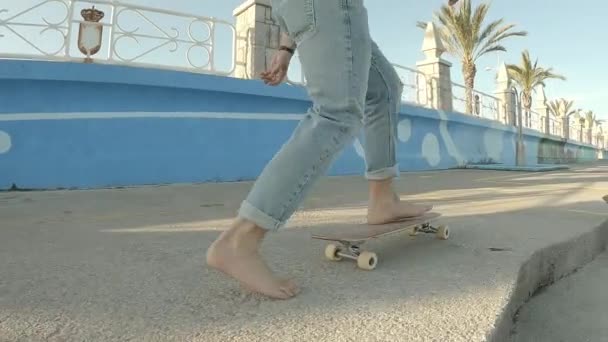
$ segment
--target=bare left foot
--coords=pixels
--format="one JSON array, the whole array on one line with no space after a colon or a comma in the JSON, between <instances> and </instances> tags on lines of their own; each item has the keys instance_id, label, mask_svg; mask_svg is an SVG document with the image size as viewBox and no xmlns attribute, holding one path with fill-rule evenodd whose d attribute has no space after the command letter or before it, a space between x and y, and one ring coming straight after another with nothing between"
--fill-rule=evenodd
<instances>
[{"instance_id":1,"label":"bare left foot","mask_svg":"<svg viewBox=\"0 0 608 342\"><path fill-rule=\"evenodd\" d=\"M274 299L289 299L298 294L299 290L294 281L277 278L271 271L258 253L259 245L265 233L263 229L247 222L240 221L227 231L223 233L210 247L207 252L207 264L211 267L226 274L240 282L242 286L249 290Z\"/></svg>"}]
</instances>

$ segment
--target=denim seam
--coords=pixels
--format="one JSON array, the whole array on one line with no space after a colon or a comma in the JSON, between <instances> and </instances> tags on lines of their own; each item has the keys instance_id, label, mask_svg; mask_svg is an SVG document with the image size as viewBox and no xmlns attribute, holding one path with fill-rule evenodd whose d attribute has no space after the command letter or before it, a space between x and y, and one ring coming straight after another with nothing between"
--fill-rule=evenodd
<instances>
[{"instance_id":1,"label":"denim seam","mask_svg":"<svg viewBox=\"0 0 608 342\"><path fill-rule=\"evenodd\" d=\"M348 90L348 102L355 101L353 98L353 94L356 93L355 88L356 81L354 73L354 55L352 49L352 31L351 29L352 23L349 10L349 5L348 1L344 1L344 23L346 27L346 38L345 36L346 43L347 57L347 74L350 79L346 82L351 86Z\"/></svg>"},{"instance_id":2,"label":"denim seam","mask_svg":"<svg viewBox=\"0 0 608 342\"><path fill-rule=\"evenodd\" d=\"M347 61L347 69L351 72L347 72L349 79L346 83L350 85L347 90L348 102L353 101L353 95L355 92L355 86L353 82L353 72L354 58L352 48L352 41L351 20L349 12L348 1L343 1L344 9L344 23L346 28L345 41L346 39ZM302 192L305 186L310 180L317 167L330 157L330 149L325 149L316 162L312 164L305 174L301 182L297 184L295 192L292 192L291 196L284 205L279 216L280 221L284 221L286 213L291 206L293 202ZM340 135L341 136L347 132L341 130L331 137L331 139L334 145L338 145ZM314 0L311 0L307 3L312 4ZM335 150L336 146L333 147Z\"/></svg>"},{"instance_id":3,"label":"denim seam","mask_svg":"<svg viewBox=\"0 0 608 342\"><path fill-rule=\"evenodd\" d=\"M315 0L304 0L305 13L304 13L306 20L307 28L298 33L293 35L293 39L300 44L312 35L316 33L317 29L317 19L315 5Z\"/></svg>"},{"instance_id":4,"label":"denim seam","mask_svg":"<svg viewBox=\"0 0 608 342\"><path fill-rule=\"evenodd\" d=\"M389 110L388 117L389 115L389 132L388 136L389 140L388 159L390 160L390 164L395 165L396 163L396 159L395 152L396 154L395 145L396 144L395 139L396 139L394 129L394 119L391 110L393 103L394 96L393 95L393 91L389 84L386 77L378 66L376 58L372 56L371 64L376 70L382 79L387 90L387 98Z\"/></svg>"},{"instance_id":5,"label":"denim seam","mask_svg":"<svg viewBox=\"0 0 608 342\"><path fill-rule=\"evenodd\" d=\"M287 211L291 206L294 200L301 194L304 187L309 182L312 175L315 171L317 167L325 161L330 155L329 149L325 149L316 162L312 164L305 174L302 181L298 183L296 189L289 198L283 206L281 212L278 216L279 216L279 221L284 222L285 220L285 215ZM332 136L332 140L335 142L339 135L339 134Z\"/></svg>"},{"instance_id":6,"label":"denim seam","mask_svg":"<svg viewBox=\"0 0 608 342\"><path fill-rule=\"evenodd\" d=\"M256 207L252 204L246 200L244 200L241 205L241 207L238 212L238 216L249 220L255 223L261 227L270 231L276 231L280 228L283 223L282 221L278 220L265 212ZM264 223L270 223L269 225L265 225Z\"/></svg>"},{"instance_id":7,"label":"denim seam","mask_svg":"<svg viewBox=\"0 0 608 342\"><path fill-rule=\"evenodd\" d=\"M305 4L306 8L306 15L308 18L309 23L308 32L313 32L315 31L317 27L316 18L316 14L314 0L306 0Z\"/></svg>"}]
</instances>

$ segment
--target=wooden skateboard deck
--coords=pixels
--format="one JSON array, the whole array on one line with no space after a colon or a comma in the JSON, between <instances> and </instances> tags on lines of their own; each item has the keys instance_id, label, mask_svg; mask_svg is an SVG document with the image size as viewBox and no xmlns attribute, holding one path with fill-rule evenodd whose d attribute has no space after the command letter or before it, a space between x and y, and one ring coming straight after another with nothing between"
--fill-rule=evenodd
<instances>
[{"instance_id":1,"label":"wooden skateboard deck","mask_svg":"<svg viewBox=\"0 0 608 342\"><path fill-rule=\"evenodd\" d=\"M333 226L321 234L313 234L311 238L322 240L339 242L358 243L362 243L368 240L382 237L389 234L398 233L429 222L441 216L439 213L428 213L422 216L403 220L391 223L380 225L376 225L360 224L356 225L342 224Z\"/></svg>"},{"instance_id":2,"label":"wooden skateboard deck","mask_svg":"<svg viewBox=\"0 0 608 342\"><path fill-rule=\"evenodd\" d=\"M376 266L378 259L377 254L367 251L362 251L361 247L366 241L398 233L409 230L411 235L416 235L420 233L434 234L439 238L445 240L449 239L449 228L446 226L434 226L430 224L442 215L438 213L431 212L419 217L412 218L382 225L354 224L346 224L334 225L329 229L320 234L313 234L311 238L315 239L335 242L340 245L328 244L325 250L325 255L329 260L336 261L346 258L356 260L359 267L366 270L373 270Z\"/></svg>"}]
</instances>

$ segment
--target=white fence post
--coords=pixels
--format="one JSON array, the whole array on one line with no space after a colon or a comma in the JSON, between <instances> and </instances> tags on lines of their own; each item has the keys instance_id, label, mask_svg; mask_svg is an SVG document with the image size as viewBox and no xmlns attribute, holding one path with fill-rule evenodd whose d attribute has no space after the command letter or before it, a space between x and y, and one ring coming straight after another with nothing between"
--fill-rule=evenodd
<instances>
[{"instance_id":1,"label":"white fence post","mask_svg":"<svg viewBox=\"0 0 608 342\"><path fill-rule=\"evenodd\" d=\"M233 14L236 19L237 44L236 53L236 67L234 76L238 78L254 79L259 77L260 73L265 70L269 64L273 54L279 48L280 34L280 28L274 21L272 17L272 9L270 0L247 0L234 10Z\"/></svg>"},{"instance_id":2,"label":"white fence post","mask_svg":"<svg viewBox=\"0 0 608 342\"><path fill-rule=\"evenodd\" d=\"M547 100L544 86L541 85L537 88L538 92L538 97L536 100L536 109L535 107L536 112L540 114L541 126L541 130L547 135L551 133L550 127L551 123L547 104Z\"/></svg>"},{"instance_id":3,"label":"white fence post","mask_svg":"<svg viewBox=\"0 0 608 342\"><path fill-rule=\"evenodd\" d=\"M452 111L453 107L452 86L450 69L452 64L440 57L446 51L439 35L433 23L429 22L426 29L422 49L425 55L425 60L418 62L417 65L418 70L425 75L427 79L431 81L430 88L432 101L431 105L434 108L446 111Z\"/></svg>"},{"instance_id":4,"label":"white fence post","mask_svg":"<svg viewBox=\"0 0 608 342\"><path fill-rule=\"evenodd\" d=\"M515 125L516 122L515 117L515 110L514 95L511 89L511 80L508 74L507 68L505 63L502 63L498 70L496 82L497 84L497 88L495 94L500 101L499 113L500 121L508 125Z\"/></svg>"}]
</instances>

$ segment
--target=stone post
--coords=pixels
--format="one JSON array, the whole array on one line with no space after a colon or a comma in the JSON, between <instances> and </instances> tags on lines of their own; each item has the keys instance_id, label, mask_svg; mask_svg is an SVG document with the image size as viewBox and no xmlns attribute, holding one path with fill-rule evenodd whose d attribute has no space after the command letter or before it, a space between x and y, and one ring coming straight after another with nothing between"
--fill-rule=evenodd
<instances>
[{"instance_id":1,"label":"stone post","mask_svg":"<svg viewBox=\"0 0 608 342\"><path fill-rule=\"evenodd\" d=\"M549 110L547 104L547 100L544 87L545 86L541 85L537 88L538 96L536 103L535 110L541 116L542 130L545 134L551 134L550 125L550 115Z\"/></svg>"},{"instance_id":2,"label":"stone post","mask_svg":"<svg viewBox=\"0 0 608 342\"><path fill-rule=\"evenodd\" d=\"M240 78L252 79L259 78L260 73L265 70L271 59L273 54L279 48L280 34L280 28L274 21L272 17L272 9L270 0L247 0L233 11L233 15L236 19L236 56L234 76Z\"/></svg>"},{"instance_id":3,"label":"stone post","mask_svg":"<svg viewBox=\"0 0 608 342\"><path fill-rule=\"evenodd\" d=\"M505 63L502 63L498 69L496 81L497 85L497 88L494 95L500 100L499 113L500 120L507 125L515 126L516 122L516 113L515 96L511 89L512 82L509 76L507 68Z\"/></svg>"},{"instance_id":4,"label":"stone post","mask_svg":"<svg viewBox=\"0 0 608 342\"><path fill-rule=\"evenodd\" d=\"M422 46L422 50L425 55L425 59L417 63L417 70L424 74L427 82L427 89L429 89L431 98L429 102L433 108L445 111L452 111L453 107L452 86L450 69L452 64L440 57L445 51L440 37L433 23L429 22L426 29L424 39Z\"/></svg>"}]
</instances>

